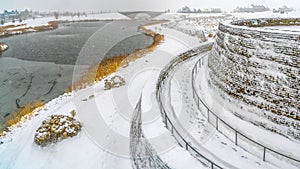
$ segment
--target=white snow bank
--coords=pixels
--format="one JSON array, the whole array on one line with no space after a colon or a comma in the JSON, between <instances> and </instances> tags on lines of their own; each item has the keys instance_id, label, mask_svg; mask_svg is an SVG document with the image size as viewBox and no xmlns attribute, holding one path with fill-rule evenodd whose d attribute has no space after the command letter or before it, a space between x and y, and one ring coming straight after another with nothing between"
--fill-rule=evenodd
<instances>
[{"instance_id":1,"label":"white snow bank","mask_svg":"<svg viewBox=\"0 0 300 169\"><path fill-rule=\"evenodd\" d=\"M207 82L209 78L206 71L208 70L207 63L208 56L203 59L204 66L200 68L195 80L195 84L196 90L198 94L213 112L215 113L223 120L231 126L250 138L251 139L271 149L282 153L295 158L298 159L300 154L299 144L282 136L277 134L254 125L234 115L232 112L241 111L240 106L223 100L215 89L210 88ZM251 152L253 154L257 156L262 157L263 151L262 147L260 147L251 142L246 140L242 137L239 137L238 139L240 146ZM295 167L286 162L284 159L275 158L270 151L267 151L266 156L267 161L269 161L275 164L284 168L288 167L289 168ZM234 140L234 132L230 129L224 125L220 125L220 130L225 133L228 138L232 141ZM247 115L251 116L256 119L260 118L259 117L250 112L244 111ZM261 118L258 120L264 123L267 123L267 121Z\"/></svg>"},{"instance_id":2,"label":"white snow bank","mask_svg":"<svg viewBox=\"0 0 300 169\"><path fill-rule=\"evenodd\" d=\"M81 15L80 17L76 16L73 17L73 18L70 16L63 16L58 18L58 20L67 21L73 21L90 20L130 20L130 18L126 16L119 13L99 13L101 14L96 14L86 15L88 16Z\"/></svg>"},{"instance_id":3,"label":"white snow bank","mask_svg":"<svg viewBox=\"0 0 300 169\"><path fill-rule=\"evenodd\" d=\"M18 169L29 168L33 169L46 168L56 168L60 169L69 168L87 168L91 169L96 168L111 168L113 169L132 168L129 151L129 137L131 120L131 115L145 83L148 79L147 77L151 75L152 71L156 72L163 68L173 57L193 46L198 45L198 40L173 30L161 28L161 30L165 35L165 41L154 51L139 59L134 62L130 63L128 67L122 68L116 73L125 79L127 85L111 90L103 90L103 80L94 85L73 93L70 95L66 94L55 99L46 104L43 109L35 113L31 119L13 128L12 133L9 133L5 138L0 140L4 143L0 145L0 168L11 168ZM73 108L77 113L76 118L80 121L83 127L81 132L76 136L46 147L42 148L35 144L33 140L35 131L40 125L49 115L56 114L68 115ZM152 107L150 102L145 102L148 106L148 108ZM189 154L185 153L188 159ZM176 160L173 158L169 157L169 159ZM154 24L151 28L155 28Z\"/></svg>"},{"instance_id":4,"label":"white snow bank","mask_svg":"<svg viewBox=\"0 0 300 169\"><path fill-rule=\"evenodd\" d=\"M198 110L194 102L193 97L191 80L192 68L198 58L193 59L183 64L180 68L170 75L173 79L165 84L166 88L164 92L166 96L170 96L169 100L169 104L167 100L165 105L171 105L178 119L177 123L180 123L190 135L185 138L188 140L192 140L188 138L192 136L197 143L192 141L191 145L195 147L201 153L205 154L209 154L209 156L212 156L211 160L215 159L217 161L225 161L225 163L218 163L226 166L226 163L231 164L226 167L233 168L231 167L241 168L278 168L270 163L265 163L260 159L256 157L245 151L239 147L235 146L231 141L220 133L215 131L215 129L209 124ZM176 93L180 93L183 97L178 97ZM168 92L169 87L171 90ZM179 106L181 102L182 106ZM200 54L203 56L204 54ZM172 110L172 108L168 110Z\"/></svg>"},{"instance_id":5,"label":"white snow bank","mask_svg":"<svg viewBox=\"0 0 300 169\"><path fill-rule=\"evenodd\" d=\"M74 17L68 16L59 16L58 19L55 19L53 15L53 17L44 17L32 19L28 19L21 21L23 22L15 21L14 23L12 22L7 22L2 25L3 26L14 25L16 26L22 24L26 24L24 25L13 28L9 28L9 30L25 28L32 27L48 25L48 22L53 21L74 21L93 20L99 20L103 21L108 20L130 20L130 18L126 16L119 13L101 13L99 14L88 14L87 16L83 15L79 16L81 17L75 16Z\"/></svg>"},{"instance_id":6,"label":"white snow bank","mask_svg":"<svg viewBox=\"0 0 300 169\"><path fill-rule=\"evenodd\" d=\"M190 18L194 18L211 17L216 17L225 16L225 14L223 13L164 13L160 15L154 18L154 19L159 20L172 20L177 19L181 17Z\"/></svg>"},{"instance_id":7,"label":"white snow bank","mask_svg":"<svg viewBox=\"0 0 300 169\"><path fill-rule=\"evenodd\" d=\"M229 13L233 16L238 19L244 19L261 18L291 18L300 17L300 11L295 11L283 14L278 13L274 13L271 11L267 11L265 12L248 13Z\"/></svg>"}]
</instances>

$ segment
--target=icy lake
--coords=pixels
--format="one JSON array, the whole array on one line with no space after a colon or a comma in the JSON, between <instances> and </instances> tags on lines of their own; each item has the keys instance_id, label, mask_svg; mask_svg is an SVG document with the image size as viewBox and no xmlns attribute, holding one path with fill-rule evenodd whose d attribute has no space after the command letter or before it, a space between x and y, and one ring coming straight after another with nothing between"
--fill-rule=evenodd
<instances>
[{"instance_id":1,"label":"icy lake","mask_svg":"<svg viewBox=\"0 0 300 169\"><path fill-rule=\"evenodd\" d=\"M23 105L28 102L42 99L46 102L64 93L65 88L72 83L73 78L79 75L73 75L74 65L77 65L76 69L80 69L84 70L87 66L95 63L103 58L121 54L127 54L137 49L143 48L152 43L152 38L144 35L136 30L139 25L147 23L147 21L116 21L112 22L105 21L101 22L90 22L68 23L60 24L59 28L55 30L14 36L0 39L1 41L9 45L9 49L0 55L0 124L9 113L17 110L18 105Z\"/></svg>"}]
</instances>

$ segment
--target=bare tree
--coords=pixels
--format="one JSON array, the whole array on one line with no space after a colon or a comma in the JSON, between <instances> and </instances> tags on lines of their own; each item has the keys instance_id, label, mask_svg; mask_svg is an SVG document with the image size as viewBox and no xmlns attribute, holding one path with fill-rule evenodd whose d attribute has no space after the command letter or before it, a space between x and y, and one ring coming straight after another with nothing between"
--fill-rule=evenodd
<instances>
[{"instance_id":1,"label":"bare tree","mask_svg":"<svg viewBox=\"0 0 300 169\"><path fill-rule=\"evenodd\" d=\"M57 19L59 18L59 13L58 12L54 12L54 16L56 20Z\"/></svg>"}]
</instances>

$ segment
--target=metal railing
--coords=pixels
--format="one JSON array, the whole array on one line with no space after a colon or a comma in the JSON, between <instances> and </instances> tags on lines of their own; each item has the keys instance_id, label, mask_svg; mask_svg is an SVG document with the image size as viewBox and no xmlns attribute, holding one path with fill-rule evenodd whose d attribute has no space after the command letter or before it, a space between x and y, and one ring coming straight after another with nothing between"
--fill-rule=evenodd
<instances>
[{"instance_id":1,"label":"metal railing","mask_svg":"<svg viewBox=\"0 0 300 169\"><path fill-rule=\"evenodd\" d=\"M167 164L163 162L151 145L145 137L143 132L142 129L141 108L142 96L140 96L139 100L135 108L132 116L130 132L130 156L132 160L133 164L133 168L137 169L144 168L153 168L166 169L170 169L170 168Z\"/></svg>"},{"instance_id":2,"label":"metal railing","mask_svg":"<svg viewBox=\"0 0 300 169\"><path fill-rule=\"evenodd\" d=\"M200 67L203 66L203 58L200 58L196 63L193 68L192 73L192 83L193 97L195 101L198 108L202 114L207 119L209 123L213 126L220 132L228 138L235 143L235 145L239 146L249 152L249 151L253 152L253 150L261 154L263 161L267 161L267 157L271 158L270 159L269 161L276 159L284 159L288 161L289 161L295 165L300 166L300 160L289 156L284 154L265 146L250 138L244 134L237 130L218 116L215 112L213 112L205 102L199 96L195 87L195 80ZM272 156L267 156L268 154Z\"/></svg>"},{"instance_id":3,"label":"metal railing","mask_svg":"<svg viewBox=\"0 0 300 169\"><path fill-rule=\"evenodd\" d=\"M201 46L193 49L181 54L170 62L169 63L161 72L156 86L156 95L164 123L166 128L171 131L172 134L177 141L179 145L183 147L198 159L204 166L209 167L213 169L220 169L224 168L222 167L218 164L217 164L210 159L206 157L195 148L190 141L188 141L187 137L182 136L185 135L190 135L181 127L183 126L175 126L171 119L167 116L170 114L175 114L175 112L167 112L163 104L161 99L163 95L161 92L162 92L162 87L167 79L169 73L177 66L184 61L199 54L210 50L212 46L212 43L208 43L206 44ZM184 134L180 132L180 131L184 131Z\"/></svg>"}]
</instances>

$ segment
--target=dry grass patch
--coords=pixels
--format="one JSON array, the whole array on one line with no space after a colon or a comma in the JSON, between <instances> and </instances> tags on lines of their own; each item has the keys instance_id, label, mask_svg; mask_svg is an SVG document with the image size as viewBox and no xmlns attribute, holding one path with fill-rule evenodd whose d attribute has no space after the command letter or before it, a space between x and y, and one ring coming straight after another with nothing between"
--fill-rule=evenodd
<instances>
[{"instance_id":1,"label":"dry grass patch","mask_svg":"<svg viewBox=\"0 0 300 169\"><path fill-rule=\"evenodd\" d=\"M36 101L36 102L24 104L26 105L24 106L17 111L12 113L6 118L4 123L3 124L1 129L0 130L0 136L5 134L4 130L8 130L8 128L17 124L21 122L23 120L21 119L26 119L32 115L35 109L36 110L42 108L44 106L44 102L42 101Z\"/></svg>"},{"instance_id":2,"label":"dry grass patch","mask_svg":"<svg viewBox=\"0 0 300 169\"><path fill-rule=\"evenodd\" d=\"M73 85L66 88L65 92L70 92L74 90L78 90L86 87L90 85L94 84L94 82L102 80L106 77L115 72L119 69L118 68L126 66L131 62L143 56L148 53L152 52L164 39L164 36L145 28L145 26L153 25L158 23L150 23L152 24L142 25L144 26L139 26L139 30L145 34L145 35L153 37L153 41L151 45L150 45L144 49L139 49L128 55L123 55L115 56L102 60L101 62L94 65L87 69L83 74L80 79L73 84Z\"/></svg>"}]
</instances>

